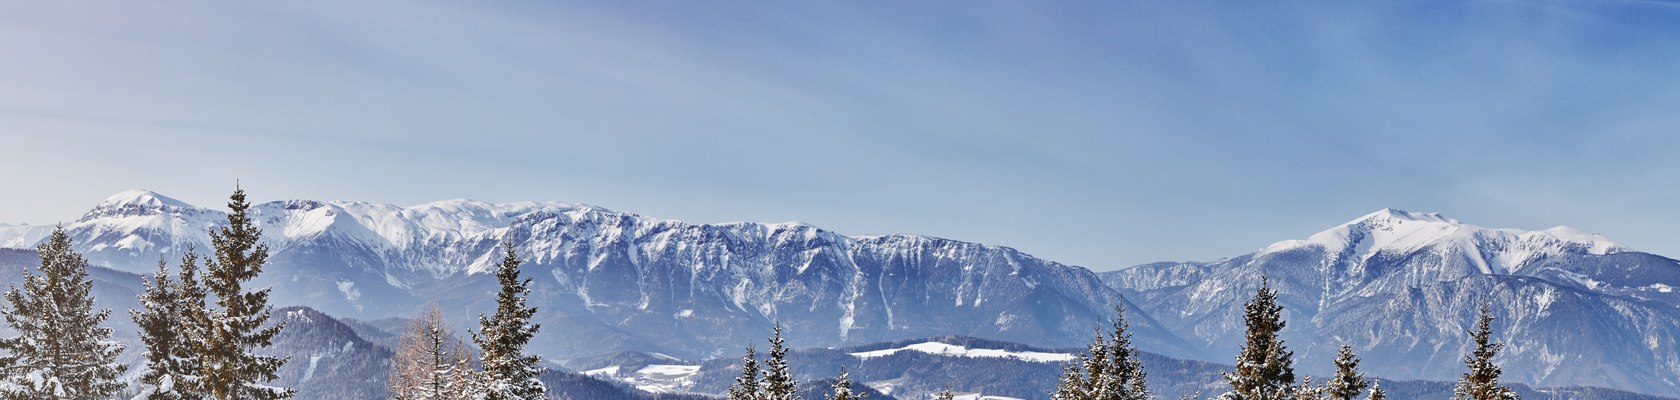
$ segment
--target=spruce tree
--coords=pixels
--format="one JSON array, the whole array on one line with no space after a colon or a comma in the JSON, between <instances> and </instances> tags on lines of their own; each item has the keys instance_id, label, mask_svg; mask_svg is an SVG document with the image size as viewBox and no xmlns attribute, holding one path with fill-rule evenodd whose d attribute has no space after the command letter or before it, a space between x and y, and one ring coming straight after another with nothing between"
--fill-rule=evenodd
<instances>
[{"instance_id":1,"label":"spruce tree","mask_svg":"<svg viewBox=\"0 0 1680 400\"><path fill-rule=\"evenodd\" d=\"M151 281L141 281L146 290L138 297L144 309L129 311L138 328L140 341L146 346L146 369L140 376L139 383L143 390L138 398L151 400L199 399L204 397L197 387L202 367L193 343L199 329L195 321L202 316L204 290L197 280L198 256L190 247L182 258L178 278L171 279L166 263L160 258L158 269Z\"/></svg>"},{"instance_id":2,"label":"spruce tree","mask_svg":"<svg viewBox=\"0 0 1680 400\"><path fill-rule=\"evenodd\" d=\"M125 387L117 379L127 368L115 359L124 346L111 340L112 329L99 325L109 317L110 310L93 311L92 282L88 279L86 258L72 249L70 240L61 225L37 249L40 260L39 275L27 270L23 271L23 288L13 286L4 296L8 304L0 312L18 336L0 339L0 349L6 353L0 356L0 399L89 399L109 397Z\"/></svg>"},{"instance_id":3,"label":"spruce tree","mask_svg":"<svg viewBox=\"0 0 1680 400\"><path fill-rule=\"evenodd\" d=\"M1492 360L1502 348L1504 343L1492 342L1491 323L1494 319L1488 305L1484 304L1480 309L1477 328L1471 334L1475 347L1464 359L1468 371L1462 374L1460 379L1454 390L1453 400L1510 400L1520 398L1513 390L1500 384L1498 380L1502 372L1500 367L1494 364Z\"/></svg>"},{"instance_id":4,"label":"spruce tree","mask_svg":"<svg viewBox=\"0 0 1680 400\"><path fill-rule=\"evenodd\" d=\"M1368 385L1367 381L1362 373L1358 371L1359 358L1351 351L1351 346L1345 344L1340 347L1334 363L1337 371L1325 387L1326 394L1329 398L1337 400L1354 400Z\"/></svg>"},{"instance_id":5,"label":"spruce tree","mask_svg":"<svg viewBox=\"0 0 1680 400\"><path fill-rule=\"evenodd\" d=\"M1146 375L1135 347L1132 343L1132 334L1129 329L1129 323L1124 316L1123 306L1116 306L1113 327L1112 341L1108 346L1110 366L1106 368L1109 372L1109 378L1105 380L1106 391L1116 394L1110 398L1118 400L1142 400L1150 398L1145 380Z\"/></svg>"},{"instance_id":6,"label":"spruce tree","mask_svg":"<svg viewBox=\"0 0 1680 400\"><path fill-rule=\"evenodd\" d=\"M1294 392L1294 399L1299 400L1326 400L1325 396L1327 391L1324 387L1316 386L1313 384L1310 377L1303 377L1301 382Z\"/></svg>"},{"instance_id":7,"label":"spruce tree","mask_svg":"<svg viewBox=\"0 0 1680 400\"><path fill-rule=\"evenodd\" d=\"M787 351L782 335L783 327L778 322L773 329L773 335L770 341L771 346L768 361L766 362L768 369L765 373L764 385L765 391L765 400L796 400L796 388L797 382L791 373L791 369L786 359Z\"/></svg>"},{"instance_id":8,"label":"spruce tree","mask_svg":"<svg viewBox=\"0 0 1680 400\"><path fill-rule=\"evenodd\" d=\"M1094 334L1094 338L1085 353L1081 355L1078 362L1064 366L1063 376L1050 397L1060 400L1140 400L1149 398L1147 387L1144 381L1145 375L1135 349L1131 342L1132 336L1122 308L1116 306L1116 317L1113 324L1112 341L1105 340L1103 332L1099 328Z\"/></svg>"},{"instance_id":9,"label":"spruce tree","mask_svg":"<svg viewBox=\"0 0 1680 400\"><path fill-rule=\"evenodd\" d=\"M742 360L742 373L736 378L735 383L731 385L727 393L726 400L759 400L763 398L760 372L755 354L756 349L750 345L746 349L746 354Z\"/></svg>"},{"instance_id":10,"label":"spruce tree","mask_svg":"<svg viewBox=\"0 0 1680 400\"><path fill-rule=\"evenodd\" d=\"M270 289L246 290L244 284L260 275L268 254L267 246L260 243L261 232L254 224L249 213L250 206L242 189L237 189L230 197L227 225L209 232L216 257L206 263L205 288L217 298L200 319L203 329L194 349L202 356L202 389L209 397L222 400L263 400L292 398L295 390L263 384L277 378L276 373L290 358L258 355L255 350L272 346L272 340L283 328L283 323L267 324L273 307L268 304Z\"/></svg>"},{"instance_id":11,"label":"spruce tree","mask_svg":"<svg viewBox=\"0 0 1680 400\"><path fill-rule=\"evenodd\" d=\"M946 387L945 389L935 395L934 400L955 400L954 394L950 388Z\"/></svg>"},{"instance_id":12,"label":"spruce tree","mask_svg":"<svg viewBox=\"0 0 1680 400\"><path fill-rule=\"evenodd\" d=\"M529 278L520 279L519 261L512 242L503 242L504 256L495 273L501 288L497 296L497 308L494 314L488 317L480 315L480 330L473 334L473 340L481 349L482 379L479 396L488 400L531 400L544 398L545 388L538 378L542 371L538 356L525 353L525 347L541 326L530 322L538 308L525 306L531 290Z\"/></svg>"},{"instance_id":13,"label":"spruce tree","mask_svg":"<svg viewBox=\"0 0 1680 400\"><path fill-rule=\"evenodd\" d=\"M1275 400L1293 397L1295 377L1292 366L1292 351L1287 350L1279 334L1286 325L1282 318L1282 307L1277 301L1278 292L1270 287L1268 279L1262 277L1262 285L1245 305L1244 317L1247 329L1246 340L1236 358L1235 371L1223 375L1231 386L1231 390L1221 395L1220 399L1233 400Z\"/></svg>"},{"instance_id":14,"label":"spruce tree","mask_svg":"<svg viewBox=\"0 0 1680 400\"><path fill-rule=\"evenodd\" d=\"M867 398L867 394L861 393L853 393L851 386L852 382L849 377L849 373L843 366L836 381L831 387L833 391L830 395L826 396L826 400L863 400Z\"/></svg>"},{"instance_id":15,"label":"spruce tree","mask_svg":"<svg viewBox=\"0 0 1680 400\"><path fill-rule=\"evenodd\" d=\"M1367 397L1368 400L1386 400L1386 393L1380 386L1380 380L1374 380L1369 390L1369 393Z\"/></svg>"},{"instance_id":16,"label":"spruce tree","mask_svg":"<svg viewBox=\"0 0 1680 400\"><path fill-rule=\"evenodd\" d=\"M394 400L457 400L466 398L464 383L455 380L461 376L459 369L467 358L463 341L449 332L442 310L434 306L420 318L414 321L402 335L392 361L392 370L388 385Z\"/></svg>"}]
</instances>

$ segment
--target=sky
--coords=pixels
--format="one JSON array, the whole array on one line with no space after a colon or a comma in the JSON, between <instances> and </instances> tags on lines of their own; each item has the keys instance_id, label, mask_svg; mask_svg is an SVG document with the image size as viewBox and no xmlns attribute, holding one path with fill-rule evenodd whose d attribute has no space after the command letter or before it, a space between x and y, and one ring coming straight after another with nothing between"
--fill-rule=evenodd
<instances>
[{"instance_id":1,"label":"sky","mask_svg":"<svg viewBox=\"0 0 1680 400\"><path fill-rule=\"evenodd\" d=\"M132 188L146 188L198 205L220 207L238 180L255 201L290 199L349 200L412 205L446 199L566 201L697 223L802 221L852 235L910 233L1007 246L1056 261L1104 271L1154 261L1210 260L1244 254L1279 240L1301 238L1384 207L1438 213L1481 226L1535 229L1566 225L1605 236L1636 249L1680 258L1680 72L1680 4L1654 1L1095 2L545 2L39 2L0 0L0 150L5 167L0 222L43 224L72 221L108 195Z\"/></svg>"}]
</instances>

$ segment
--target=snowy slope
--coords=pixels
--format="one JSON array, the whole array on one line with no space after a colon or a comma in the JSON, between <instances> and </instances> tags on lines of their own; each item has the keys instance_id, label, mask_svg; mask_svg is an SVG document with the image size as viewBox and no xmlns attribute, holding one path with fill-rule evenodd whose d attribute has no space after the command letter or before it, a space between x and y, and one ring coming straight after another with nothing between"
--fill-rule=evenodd
<instances>
[{"instance_id":1,"label":"snowy slope","mask_svg":"<svg viewBox=\"0 0 1680 400\"><path fill-rule=\"evenodd\" d=\"M1510 380L1548 385L1598 385L1671 395L1680 393L1680 355L1675 342L1680 333L1680 300L1671 288L1680 278L1680 263L1668 258L1632 251L1605 238L1562 227L1536 231L1483 228L1434 214L1384 209L1298 240L1280 241L1253 253L1210 263L1153 263L1102 274L1105 282L1125 294L1179 336L1203 345L1212 354L1234 354L1242 332L1241 306L1265 275L1280 289L1289 324L1285 335L1306 370L1326 373L1336 346L1348 342L1364 355L1375 372L1395 378L1449 380L1456 377L1474 313L1480 304L1489 303L1498 318L1496 328L1509 345L1501 358Z\"/></svg>"}]
</instances>

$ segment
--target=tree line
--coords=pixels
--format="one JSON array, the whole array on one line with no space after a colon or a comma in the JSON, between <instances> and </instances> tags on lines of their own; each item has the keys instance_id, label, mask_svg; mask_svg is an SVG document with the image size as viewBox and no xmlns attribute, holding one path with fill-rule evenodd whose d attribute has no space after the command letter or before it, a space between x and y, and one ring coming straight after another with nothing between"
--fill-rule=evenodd
<instances>
[{"instance_id":1,"label":"tree line","mask_svg":"<svg viewBox=\"0 0 1680 400\"><path fill-rule=\"evenodd\" d=\"M1287 348L1280 335L1287 323L1282 318L1283 307L1278 301L1278 292L1269 286L1269 280L1262 278L1261 285L1244 305L1245 341L1236 356L1234 370L1222 374L1231 389L1213 398L1221 400L1384 400L1387 396L1378 381L1366 378L1358 368L1360 360L1349 345L1342 344L1334 361L1335 372L1321 385L1304 376L1297 381L1293 366L1293 352ZM1050 398L1058 400L1140 400L1152 398L1144 382L1144 371L1136 358L1122 310L1117 307L1113 334L1106 342L1100 329L1086 352L1064 368L1064 376ZM1491 341L1493 316L1485 303L1479 310L1476 328L1470 332L1474 348L1464 359L1467 368L1454 388L1453 400L1518 400L1516 392L1499 382L1501 368L1491 361L1504 344Z\"/></svg>"},{"instance_id":2,"label":"tree line","mask_svg":"<svg viewBox=\"0 0 1680 400\"><path fill-rule=\"evenodd\" d=\"M1222 374L1230 389L1212 398L1219 400L1384 400L1387 395L1377 380L1367 379L1359 369L1360 360L1349 345L1341 345L1334 361L1335 372L1323 384L1316 384L1307 376L1297 381L1293 366L1293 352L1287 348L1280 335L1285 325L1277 292L1264 277L1260 286L1244 306L1245 343L1240 347L1233 370ZM1048 395L1054 400L1154 400L1145 381L1146 375L1122 308L1116 307L1110 334L1096 328L1093 340L1077 359L1064 365L1058 384ZM1476 328L1470 332L1474 348L1464 359L1467 368L1454 388L1453 400L1518 400L1516 392L1499 382L1501 368L1491 361L1504 345L1492 340L1492 316L1487 304L1480 308ZM773 333L769 357L765 367L760 367L754 347L749 346L741 362L741 372L727 393L727 400L797 400L795 384L786 361L781 328L778 324ZM847 372L842 369L828 399L841 400L860 399L851 390ZM936 400L954 399L953 391L947 388L933 395ZM1184 395L1181 399L1188 400L1199 396Z\"/></svg>"}]
</instances>

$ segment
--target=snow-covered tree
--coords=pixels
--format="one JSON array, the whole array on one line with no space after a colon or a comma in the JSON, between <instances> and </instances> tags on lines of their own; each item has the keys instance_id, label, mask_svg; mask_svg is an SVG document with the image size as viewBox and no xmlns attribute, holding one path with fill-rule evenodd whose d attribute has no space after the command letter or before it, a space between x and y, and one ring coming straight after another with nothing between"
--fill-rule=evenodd
<instances>
[{"instance_id":1,"label":"snow-covered tree","mask_svg":"<svg viewBox=\"0 0 1680 400\"><path fill-rule=\"evenodd\" d=\"M1123 308L1116 307L1111 341L1105 339L1100 329L1095 332L1093 341L1077 363L1071 363L1064 367L1064 374L1056 390L1050 394L1053 399L1126 400L1141 400L1149 398L1144 372L1132 342L1132 335L1129 331L1129 323L1125 320Z\"/></svg>"},{"instance_id":2,"label":"snow-covered tree","mask_svg":"<svg viewBox=\"0 0 1680 400\"><path fill-rule=\"evenodd\" d=\"M1325 393L1329 398L1337 400L1354 400L1369 385L1363 374L1358 370L1359 358L1354 354L1349 345L1343 344L1340 348L1334 363L1336 367L1336 372L1326 384Z\"/></svg>"},{"instance_id":3,"label":"snow-covered tree","mask_svg":"<svg viewBox=\"0 0 1680 400\"><path fill-rule=\"evenodd\" d=\"M1323 387L1317 386L1313 384L1310 377L1303 377L1301 383L1295 390L1294 400L1325 400L1327 390Z\"/></svg>"},{"instance_id":4,"label":"snow-covered tree","mask_svg":"<svg viewBox=\"0 0 1680 400\"><path fill-rule=\"evenodd\" d=\"M825 396L827 400L862 400L867 399L867 394L863 393L854 393L851 387L852 382L846 369L842 367L835 383L831 386L832 390L831 394Z\"/></svg>"},{"instance_id":5,"label":"snow-covered tree","mask_svg":"<svg viewBox=\"0 0 1680 400\"><path fill-rule=\"evenodd\" d=\"M1513 390L1499 383L1499 377L1503 371L1491 361L1503 347L1503 343L1492 342L1491 323L1494 319L1488 305L1484 304L1479 311L1477 329L1471 333L1475 348L1464 358L1468 371L1462 374L1460 379L1454 390L1453 400L1512 400L1520 398Z\"/></svg>"},{"instance_id":6,"label":"snow-covered tree","mask_svg":"<svg viewBox=\"0 0 1680 400\"><path fill-rule=\"evenodd\" d=\"M764 380L765 400L797 400L796 386L797 382L791 373L791 369L786 359L787 349L782 335L783 327L778 322L773 329L773 335L770 341L771 346Z\"/></svg>"},{"instance_id":7,"label":"snow-covered tree","mask_svg":"<svg viewBox=\"0 0 1680 400\"><path fill-rule=\"evenodd\" d=\"M1368 392L1367 400L1386 400L1386 393L1380 386L1380 380L1374 380Z\"/></svg>"},{"instance_id":8,"label":"snow-covered tree","mask_svg":"<svg viewBox=\"0 0 1680 400\"><path fill-rule=\"evenodd\" d=\"M763 398L760 372L755 354L756 349L750 345L746 349L746 354L742 360L742 372L728 390L726 400L758 400Z\"/></svg>"},{"instance_id":9,"label":"snow-covered tree","mask_svg":"<svg viewBox=\"0 0 1680 400\"><path fill-rule=\"evenodd\" d=\"M526 353L524 349L541 325L530 323L538 308L525 306L530 292L531 279L520 277L519 267L521 263L511 242L503 242L504 256L495 273L500 285L495 313L488 317L480 315L480 330L473 334L473 340L482 350L480 360L483 369L475 397L488 400L531 400L544 398L545 388L538 378L542 371L538 356Z\"/></svg>"},{"instance_id":10,"label":"snow-covered tree","mask_svg":"<svg viewBox=\"0 0 1680 400\"><path fill-rule=\"evenodd\" d=\"M27 270L23 271L23 287L10 287L4 296L7 303L0 313L17 336L0 339L0 399L82 399L107 398L125 387L117 379L127 368L115 359L124 347L110 339L112 330L101 325L109 316L110 310L94 311L86 259L72 249L69 238L60 226L37 248L40 260L39 275Z\"/></svg>"},{"instance_id":11,"label":"snow-covered tree","mask_svg":"<svg viewBox=\"0 0 1680 400\"><path fill-rule=\"evenodd\" d=\"M1292 351L1288 351L1279 335L1286 325L1282 318L1282 307L1277 301L1278 292L1270 287L1268 279L1262 278L1262 285L1245 305L1244 316L1247 329L1246 339L1235 361L1235 371L1224 374L1232 389L1218 397L1224 400L1270 400L1293 398L1295 376L1292 367Z\"/></svg>"},{"instance_id":12,"label":"snow-covered tree","mask_svg":"<svg viewBox=\"0 0 1680 400\"><path fill-rule=\"evenodd\" d=\"M205 290L197 278L198 256L190 247L183 258L176 279L171 279L167 264L161 259L153 279L149 282L142 280L146 291L138 296L143 309L128 311L139 328L139 338L145 346L146 370L141 373L139 381L142 391L135 399L157 400L200 399L205 397L199 387L202 365L193 343L194 338L201 336L202 329L197 322L204 314L204 302Z\"/></svg>"},{"instance_id":13,"label":"snow-covered tree","mask_svg":"<svg viewBox=\"0 0 1680 400\"><path fill-rule=\"evenodd\" d=\"M955 400L954 394L950 388L947 387L938 393L934 395L934 400Z\"/></svg>"},{"instance_id":14,"label":"snow-covered tree","mask_svg":"<svg viewBox=\"0 0 1680 400\"><path fill-rule=\"evenodd\" d=\"M466 398L466 380L462 380L462 367L469 367L467 350L463 342L458 336L451 334L441 309L434 307L414 321L402 335L397 350L393 356L389 386L394 400L461 400Z\"/></svg>"},{"instance_id":15,"label":"snow-covered tree","mask_svg":"<svg viewBox=\"0 0 1680 400\"><path fill-rule=\"evenodd\" d=\"M242 189L237 189L230 197L228 225L210 231L215 258L207 262L204 284L209 293L215 296L215 303L207 303L207 309L200 321L203 328L193 342L202 359L201 387L209 397L224 400L263 400L292 398L295 390L264 384L275 379L277 370L290 358L260 355L255 350L271 346L273 338L283 329L283 323L268 324L272 307L268 302L270 289L245 290L244 284L260 275L268 255L267 246L260 243L261 232L254 224L249 213L250 206Z\"/></svg>"}]
</instances>

